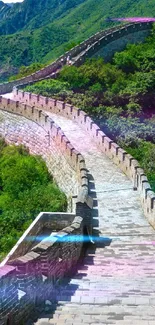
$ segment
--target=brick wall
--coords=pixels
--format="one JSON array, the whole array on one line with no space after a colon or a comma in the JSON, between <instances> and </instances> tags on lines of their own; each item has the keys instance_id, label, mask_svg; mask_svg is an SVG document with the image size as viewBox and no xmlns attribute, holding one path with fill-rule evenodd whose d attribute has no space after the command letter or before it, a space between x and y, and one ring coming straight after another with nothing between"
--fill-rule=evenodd
<instances>
[{"instance_id":1,"label":"brick wall","mask_svg":"<svg viewBox=\"0 0 155 325\"><path fill-rule=\"evenodd\" d=\"M35 95L15 89L14 92L14 98L21 100L26 103L28 102L29 105L34 105L39 108L45 107L46 111L51 111L55 113L76 121L84 130L86 130L96 143L101 150L120 167L121 170L132 180L133 184L133 188L138 189L140 194L141 202L145 215L151 225L155 228L155 193L151 189L150 185L143 171L140 167L138 162L134 158L121 148L109 138L100 129L87 114L78 108L72 106L68 104L38 95L37 100Z\"/></svg>"},{"instance_id":2,"label":"brick wall","mask_svg":"<svg viewBox=\"0 0 155 325\"><path fill-rule=\"evenodd\" d=\"M137 161L123 150L103 133L95 123L84 112L77 108L62 102L23 92L16 90L14 94L16 100L11 100L0 97L0 107L5 113L1 112L0 121L0 131L9 143L24 144L29 148L31 153L37 154L41 154L60 186L67 194L71 193L75 196L74 189L76 192L77 198L74 221L68 220L68 226L59 231L52 241L49 236L49 240L43 240L31 248L22 246L24 240L18 245L15 250L17 254L15 259L4 263L5 265L0 268L0 325L13 324L22 324L32 313L50 297L52 297L53 302L57 301L59 293L59 285L64 278L74 272L75 266L78 262L83 244L79 239L72 241L72 236L77 235L83 235L84 228L86 225L89 234L91 231L91 214L92 202L88 195L88 179L84 159L81 154L77 152L58 126L44 113L40 110L43 108L74 120L82 126L92 137L102 151L118 165L133 182L133 187L138 189L139 191L144 212L150 223L155 227L155 195L152 191L143 170L139 166ZM110 43L115 39L131 33L131 28L137 28L135 30L150 29L153 24L141 24L137 23L115 28L96 34L67 53L52 64L45 68L25 78L12 82L0 85L0 94L12 91L13 86L26 84L43 78L61 68L62 65L66 63L67 56L75 57L83 51L85 51L83 57L79 55L76 64L81 64L85 57L93 55L104 42ZM69 179L73 172L76 181L74 186L70 185L68 191L68 183L65 178L61 183L62 177L67 174L63 172L69 169ZM35 225L31 225L30 233L38 234ZM29 123L26 125L24 118L29 119ZM26 103L18 103L17 99L21 100ZM19 257L20 254L25 252L28 249L27 253ZM35 124L35 130L32 130ZM85 171L85 177L82 176ZM67 183L67 187L63 184ZM60 169L58 173L58 166Z\"/></svg>"},{"instance_id":3,"label":"brick wall","mask_svg":"<svg viewBox=\"0 0 155 325\"><path fill-rule=\"evenodd\" d=\"M5 138L8 143L24 144L29 148L31 153L37 154L41 154L55 178L67 195L76 195L75 213L66 215L61 213L57 216L54 214L40 214L29 228L10 253L0 268L0 325L11 324L21 324L34 313L37 307L44 304L45 300L49 299L56 302L59 292L59 285L65 277L72 274L79 259L82 250L83 242L77 238L83 235L85 226L90 234L92 228L91 221L92 200L88 197L88 181L86 168L84 159L81 154L77 152L58 126L44 113L40 110L18 101L7 99L0 97L0 132ZM26 237L31 235L36 236L41 233L43 226L51 228L51 231L56 228L57 234L51 239L42 240L35 246L35 242L29 244L26 240ZM66 180L67 170L69 170L70 176ZM61 173L58 168L61 163ZM82 175L85 174L85 182ZM78 236L72 240L72 236Z\"/></svg>"},{"instance_id":4,"label":"brick wall","mask_svg":"<svg viewBox=\"0 0 155 325\"><path fill-rule=\"evenodd\" d=\"M112 57L115 52L115 51L119 51L123 50L128 43L135 43L144 41L145 37L148 36L152 27L152 23L137 23L133 24L127 24L123 26L120 26L114 29L110 29L105 33L101 33L98 39L94 37L94 41L89 44L89 47L86 48L84 52L81 53L77 58L75 63L74 64L78 66L82 64L85 60L87 58L88 58L96 56L103 56L105 59L105 61L109 61Z\"/></svg>"},{"instance_id":5,"label":"brick wall","mask_svg":"<svg viewBox=\"0 0 155 325\"><path fill-rule=\"evenodd\" d=\"M102 31L97 33L81 43L60 57L55 61L49 65L34 73L30 75L14 81L0 84L0 94L11 92L14 86L20 86L28 84L32 82L44 79L48 76L53 74L54 78L56 71L60 70L62 66L66 64L67 58L69 55L72 60L76 57L74 64L78 65L82 64L87 57L93 56L97 51L103 47L105 47L109 44L118 39L120 39L125 36L125 37L129 34L134 34L140 31L147 30L149 31L152 27L152 22L146 22L148 23L142 22L144 23L132 23L119 26ZM117 51L122 49L122 43L118 41L117 47ZM137 34L136 41L140 40L139 39L139 34ZM111 57L111 53L109 53L109 57ZM108 55L106 53L107 57L108 59ZM141 41L141 35L140 38Z\"/></svg>"},{"instance_id":6,"label":"brick wall","mask_svg":"<svg viewBox=\"0 0 155 325\"><path fill-rule=\"evenodd\" d=\"M72 223L74 218L75 218L75 214L73 213L64 213L41 212L35 219L21 237L0 265L0 266L4 266L5 265L12 260L25 254L34 246L37 241L39 242L43 239L42 237L46 235L47 236L45 233L45 229L46 229L46 233L50 233L57 232L56 233L64 228L68 227Z\"/></svg>"},{"instance_id":7,"label":"brick wall","mask_svg":"<svg viewBox=\"0 0 155 325\"><path fill-rule=\"evenodd\" d=\"M66 227L61 231L57 233L57 236L50 237L42 241L31 249L28 253L15 259L4 266L0 268L0 286L1 290L0 297L0 325L6 325L8 320L10 320L10 324L16 324L14 325L24 324L25 322L36 309L43 306L45 300L50 299L53 303L57 301L60 294L60 285L66 276L71 276L74 272L80 256L82 248L82 241L76 240L72 240L72 236L83 236L83 218L79 217L75 217L70 226Z\"/></svg>"}]
</instances>

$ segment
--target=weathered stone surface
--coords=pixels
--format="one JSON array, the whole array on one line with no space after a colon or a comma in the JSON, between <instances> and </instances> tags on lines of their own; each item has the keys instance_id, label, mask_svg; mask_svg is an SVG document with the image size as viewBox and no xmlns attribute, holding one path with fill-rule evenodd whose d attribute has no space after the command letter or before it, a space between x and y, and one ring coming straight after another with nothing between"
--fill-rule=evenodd
<instances>
[{"instance_id":1,"label":"weathered stone surface","mask_svg":"<svg viewBox=\"0 0 155 325\"><path fill-rule=\"evenodd\" d=\"M88 170L95 187L92 186L90 195L97 198L96 216L96 225L94 228L94 235L99 233L98 241L88 251L83 264L79 269L77 273L67 286L62 286L60 290L62 294L57 296L58 304L53 317L49 318L47 323L56 325L63 324L113 324L117 325L138 324L143 325L154 324L155 314L154 303L155 305L155 275L154 252L154 231L148 223L144 216L140 202L139 192L133 190L132 182L128 179L112 161L101 152L86 131L80 128L76 123L57 115L50 115L63 130L75 148L81 152L85 159ZM40 324L42 315L35 324ZM109 240L112 241L110 246L105 246L109 244Z\"/></svg>"},{"instance_id":2,"label":"weathered stone surface","mask_svg":"<svg viewBox=\"0 0 155 325\"><path fill-rule=\"evenodd\" d=\"M5 137L6 141L11 144L11 143L15 143L16 145L23 144L30 149L30 153L35 154L41 155L45 161L50 172L51 172L59 186L67 195L69 198L73 195L77 194L78 184L77 175L63 155L60 149L55 143L55 141L51 139L51 143L49 144L48 136L44 129L39 126L35 123L25 118L5 112L0 111L0 134Z\"/></svg>"},{"instance_id":3,"label":"weathered stone surface","mask_svg":"<svg viewBox=\"0 0 155 325\"><path fill-rule=\"evenodd\" d=\"M155 267L153 262L154 252L154 232L147 222L142 211L141 202L150 223L155 226L155 218L154 209L155 205L154 194L149 189L146 177L140 175L141 181L137 177L137 164L112 143L106 136L101 134L97 126L77 108L65 106L62 102L53 102L39 96L19 92L18 102L0 99L3 110L7 109L16 114L22 114L33 121L29 121L23 117L1 112L0 119L1 130L9 143L25 143L30 148L30 152L42 155L58 182L68 196L71 192L75 197L82 183L84 190L81 201L77 203L79 212L81 212L81 206L86 204L85 199L88 193L88 183L84 173L85 166L80 170L81 163L85 161L89 179L89 194L94 203L93 218L93 237L88 226L87 231L93 244L89 249L82 265L69 283L65 285L61 283L65 276L69 274L78 260L81 250L82 244L79 240L62 242L58 240L40 243L29 255L20 258L20 263L11 269L12 276L10 280L4 273L0 280L1 287L0 306L0 324L4 325L9 321L14 324L19 324L22 319L26 320L29 314L33 312L37 304L46 300L57 303L57 307L55 313L42 314L35 324L90 324L120 324L153 325L155 317L155 272ZM81 64L87 56L91 56L105 44L112 43L114 47L118 38L127 39L126 35L134 33L133 28L143 38L145 29L150 29L151 25L130 24L116 30L112 29L107 32L98 33L62 57L65 65L67 54L72 55L73 64ZM23 84L45 76L61 68L60 60L57 60L54 64L23 79ZM73 230L75 239L83 236L83 226L90 220L89 209L83 209L81 216L86 219L84 223L77 222L70 226L69 232ZM0 86L0 93L12 90L13 83ZM55 122L50 121L46 113L42 111L47 103L46 107ZM15 312L15 319L11 320L10 309ZM63 239L68 237L68 232L57 237ZM60 134L58 124L65 131L65 135ZM41 110L37 111L29 105L35 105ZM117 167L113 163L108 157L112 158L122 171ZM78 164L79 172L74 170ZM20 84L22 80L15 82L15 84ZM63 117L69 116L70 121ZM20 304L17 303L20 295ZM36 126L35 121L41 126ZM139 190L133 192L133 188ZM21 104L24 100L26 105ZM38 254L34 253L36 248ZM34 323L30 320L28 324ZM126 178L125 173L130 179Z\"/></svg>"},{"instance_id":4,"label":"weathered stone surface","mask_svg":"<svg viewBox=\"0 0 155 325\"><path fill-rule=\"evenodd\" d=\"M78 236L82 238L83 232L84 219L79 216L75 218L75 214L64 213L53 214L53 221L50 220L50 213L47 213L39 215L37 220L28 231L28 235L34 236L34 244L29 242L25 243L22 237L20 247L15 247L14 255L8 257L17 259L9 261L10 267L4 263L1 269L0 280L0 287L1 291L0 300L0 321L2 325L10 322L15 325L20 324L22 320L26 321L29 316L34 314L35 308L49 298L55 301L56 297L56 293L55 288L60 284L64 277L73 272L80 256L82 247L82 242L70 240L72 236ZM51 122L46 113L39 111L32 107L9 99L1 99L1 104L3 111L8 110L9 112L0 111L0 132L5 138L8 143L23 144L30 149L30 153L42 155L46 163L60 187L66 192L68 199L80 193L83 176L87 175L86 169L80 177L80 163L83 158L80 153L76 152L80 159L72 162L72 155L67 151L73 148L68 140L64 135L66 142L65 151L60 147L56 140L59 128L54 122L55 131L48 135L47 132L51 126ZM59 233L51 233L36 246L34 246L36 236L40 234L42 228L46 228L47 234L51 228L51 232L55 228ZM70 225L71 232L68 237L68 233L63 231L59 232L62 228ZM88 188L83 197L87 198L88 192ZM37 117L37 124L33 121ZM29 120L21 115L25 116L32 120ZM15 113L11 115L10 111ZM26 255L27 250L29 251Z\"/></svg>"}]
</instances>

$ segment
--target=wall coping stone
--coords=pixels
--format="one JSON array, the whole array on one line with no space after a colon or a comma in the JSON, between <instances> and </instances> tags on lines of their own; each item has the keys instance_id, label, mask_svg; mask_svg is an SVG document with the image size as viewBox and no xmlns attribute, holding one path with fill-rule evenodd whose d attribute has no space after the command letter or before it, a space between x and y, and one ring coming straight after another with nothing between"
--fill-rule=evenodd
<instances>
[{"instance_id":1,"label":"wall coping stone","mask_svg":"<svg viewBox=\"0 0 155 325\"><path fill-rule=\"evenodd\" d=\"M140 166L137 160L129 154L123 149L118 146L113 140L106 136L106 135L92 119L87 115L85 115L85 112L77 108L75 109L81 113L75 117L72 111L68 112L66 103L65 102L62 109L58 109L57 104L57 99L56 104L53 112L60 115L64 116L78 123L80 127L84 128L85 131L89 133L89 134L93 139L102 151L119 166L126 175L132 180L133 184L133 188L134 190L138 189L140 191L142 199L141 201L144 212L145 215L152 225L152 214L155 220L155 201L153 204L153 208L148 208L148 203L146 197L150 192L147 188L147 193L144 193L143 185L145 181L148 185L149 183L144 171ZM92 208L93 203L92 198L83 199L88 189L88 179L83 172L85 169L84 164L82 166L82 161L84 162L84 157L80 154L78 154L78 160L80 163L81 184L85 191L80 192L78 196L77 202L85 203L86 202L88 206ZM14 93L15 99L20 99L20 90L14 89ZM85 120L81 125L81 115L85 116ZM141 179L140 184L137 179L138 175L139 175ZM40 103L38 100L37 107L39 107ZM33 101L33 95L31 92L31 98ZM46 109L48 112L48 104ZM73 112L75 107L73 105ZM66 110L68 114L66 116ZM145 208L147 204L147 209Z\"/></svg>"}]
</instances>

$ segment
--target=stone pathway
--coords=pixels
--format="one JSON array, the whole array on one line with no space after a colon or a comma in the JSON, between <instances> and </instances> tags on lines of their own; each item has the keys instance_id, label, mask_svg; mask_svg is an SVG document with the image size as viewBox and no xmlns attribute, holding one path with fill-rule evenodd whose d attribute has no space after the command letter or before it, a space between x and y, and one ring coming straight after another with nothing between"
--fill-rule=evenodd
<instances>
[{"instance_id":1,"label":"stone pathway","mask_svg":"<svg viewBox=\"0 0 155 325\"><path fill-rule=\"evenodd\" d=\"M132 189L132 184L128 178L97 148L95 144L86 132L81 129L76 123L54 114L48 113L59 126L60 126L75 148L81 152L84 156L88 170L93 179L92 186L91 195L97 196L98 206L93 209L97 211L93 221L96 221L96 231L99 231L100 241L88 249L83 265L68 285L61 287L61 295L57 297L58 303L57 308L53 314L43 313L35 324L37 325L50 324L60 325L64 324L73 325L89 324L94 325L106 324L125 325L129 324L142 325L155 325L155 274L154 251L154 231L148 223L143 214L141 207L138 193ZM103 237L112 239L110 246L104 246L102 241ZM92 187L95 181L95 189Z\"/></svg>"},{"instance_id":2,"label":"stone pathway","mask_svg":"<svg viewBox=\"0 0 155 325\"><path fill-rule=\"evenodd\" d=\"M143 214L138 193L137 191L133 191L133 187L131 181L120 171L118 167L97 148L95 144L86 132L81 129L76 123L64 118L48 112L48 115L60 126L75 148L83 154L90 176L91 194L94 199L94 232L98 233L100 240L89 248L84 259L84 263L67 285L61 286L61 291L59 296L57 296L57 304L56 309L52 312L49 305L49 311L43 312L35 323L30 321L29 324L42 325L52 324L59 325L80 325L84 324L95 325L107 324L124 325L155 325L155 283L154 240L154 231L148 223ZM110 246L105 246L108 239L112 240Z\"/></svg>"}]
</instances>

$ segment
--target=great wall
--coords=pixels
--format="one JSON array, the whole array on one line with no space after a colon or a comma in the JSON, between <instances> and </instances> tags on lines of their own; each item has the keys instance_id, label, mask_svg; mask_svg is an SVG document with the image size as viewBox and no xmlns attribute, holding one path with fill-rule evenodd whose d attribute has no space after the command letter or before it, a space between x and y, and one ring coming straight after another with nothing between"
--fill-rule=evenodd
<instances>
[{"instance_id":1,"label":"great wall","mask_svg":"<svg viewBox=\"0 0 155 325\"><path fill-rule=\"evenodd\" d=\"M120 26L114 27L97 33L88 39L76 46L72 49L61 56L55 61L49 65L34 73L30 75L14 81L0 84L0 94L8 93L11 92L14 86L25 85L46 78L50 77L54 77L54 75L61 67L67 63L67 57L69 56L72 61L74 65L79 65L88 57L95 55L100 55L100 49L108 49L103 53L105 60L110 59L113 53L122 49L129 43L140 41L143 41L148 34L152 27L152 23L146 22L142 23L131 23Z\"/></svg>"},{"instance_id":2,"label":"great wall","mask_svg":"<svg viewBox=\"0 0 155 325\"><path fill-rule=\"evenodd\" d=\"M69 54L73 63L78 65L82 63L87 56L104 55L110 58L112 54L110 47L114 51L119 41L120 49L130 41L142 41L150 31L151 23L137 23L122 26L98 33L70 51L49 66L34 74L17 81L0 85L0 94L11 93L0 97L0 132L8 143L23 144L27 146L32 154L40 154L45 160L49 170L53 175L59 186L66 193L68 200L68 213L47 213L41 212L2 263L0 269L0 325L63 324L77 324L154 325L155 321L155 267L153 259L154 255L155 203L155 194L151 189L143 170L139 166L138 162L104 134L88 115L79 109L68 104L38 95L28 93L13 87L20 86L45 78L54 76L66 61ZM90 242L82 266L79 262L85 235L89 238ZM48 235L42 240L37 241L44 233L44 227L48 230ZM96 237L95 243L91 239L91 233ZM31 241L26 240L31 237Z\"/></svg>"}]
</instances>

